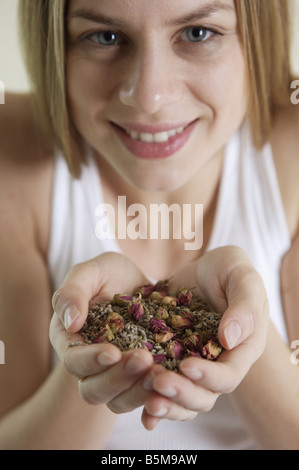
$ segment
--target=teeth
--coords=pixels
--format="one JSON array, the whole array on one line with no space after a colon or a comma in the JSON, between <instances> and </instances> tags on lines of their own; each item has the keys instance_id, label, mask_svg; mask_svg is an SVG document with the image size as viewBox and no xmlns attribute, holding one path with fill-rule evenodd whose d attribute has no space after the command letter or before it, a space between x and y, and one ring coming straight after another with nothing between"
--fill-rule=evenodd
<instances>
[{"instance_id":1,"label":"teeth","mask_svg":"<svg viewBox=\"0 0 299 470\"><path fill-rule=\"evenodd\" d=\"M137 140L141 140L142 142L149 143L164 143L166 142L172 137L183 132L185 128L184 127L180 127L180 128L162 132L153 134L147 133L139 133L135 131L132 131L126 130L126 132L132 139Z\"/></svg>"}]
</instances>

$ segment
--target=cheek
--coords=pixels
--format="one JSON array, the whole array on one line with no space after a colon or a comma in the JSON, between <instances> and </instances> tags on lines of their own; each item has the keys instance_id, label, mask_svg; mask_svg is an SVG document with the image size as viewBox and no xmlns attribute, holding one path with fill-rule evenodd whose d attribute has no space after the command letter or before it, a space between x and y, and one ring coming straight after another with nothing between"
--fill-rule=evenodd
<instances>
[{"instance_id":1,"label":"cheek","mask_svg":"<svg viewBox=\"0 0 299 470\"><path fill-rule=\"evenodd\" d=\"M71 114L74 120L83 122L90 121L102 113L113 92L115 85L110 78L110 74L105 68L97 66L81 59L71 58L67 60L67 88L68 100Z\"/></svg>"},{"instance_id":2,"label":"cheek","mask_svg":"<svg viewBox=\"0 0 299 470\"><path fill-rule=\"evenodd\" d=\"M239 50L234 54L228 56L225 54L212 63L202 64L194 75L199 78L192 83L192 92L197 98L210 112L210 117L225 119L231 118L236 119L242 119L245 113L247 104L246 77L246 71L245 62L241 50Z\"/></svg>"}]
</instances>

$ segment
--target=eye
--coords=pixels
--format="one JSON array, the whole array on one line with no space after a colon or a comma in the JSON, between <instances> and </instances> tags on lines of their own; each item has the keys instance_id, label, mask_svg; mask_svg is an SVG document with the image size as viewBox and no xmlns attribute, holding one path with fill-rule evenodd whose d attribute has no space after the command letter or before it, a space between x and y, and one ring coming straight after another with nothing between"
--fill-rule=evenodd
<instances>
[{"instance_id":1,"label":"eye","mask_svg":"<svg viewBox=\"0 0 299 470\"><path fill-rule=\"evenodd\" d=\"M108 31L104 31L91 34L86 38L95 43L104 46L114 46L118 44L120 40L118 33L117 33L113 31L106 30Z\"/></svg>"},{"instance_id":2,"label":"eye","mask_svg":"<svg viewBox=\"0 0 299 470\"><path fill-rule=\"evenodd\" d=\"M217 33L209 29L202 27L189 27L182 33L185 37L185 39L189 41L194 43L199 42L204 42L210 39L213 35L217 34Z\"/></svg>"}]
</instances>

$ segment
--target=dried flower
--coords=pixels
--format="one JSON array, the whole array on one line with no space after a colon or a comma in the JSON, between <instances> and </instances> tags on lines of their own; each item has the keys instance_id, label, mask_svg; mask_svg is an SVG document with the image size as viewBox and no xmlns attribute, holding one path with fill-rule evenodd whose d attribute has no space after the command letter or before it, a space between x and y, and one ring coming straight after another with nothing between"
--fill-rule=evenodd
<instances>
[{"instance_id":1,"label":"dried flower","mask_svg":"<svg viewBox=\"0 0 299 470\"><path fill-rule=\"evenodd\" d=\"M163 297L161 301L162 303L162 304L170 306L177 306L178 301L177 300L175 297L171 296L170 296L166 295L168 296Z\"/></svg>"},{"instance_id":2,"label":"dried flower","mask_svg":"<svg viewBox=\"0 0 299 470\"><path fill-rule=\"evenodd\" d=\"M152 343L148 341L143 345L150 351L152 351L154 347Z\"/></svg>"},{"instance_id":3,"label":"dried flower","mask_svg":"<svg viewBox=\"0 0 299 470\"><path fill-rule=\"evenodd\" d=\"M200 352L188 350L187 353L188 351L188 356L192 356L194 357L201 358L202 356Z\"/></svg>"},{"instance_id":4,"label":"dried flower","mask_svg":"<svg viewBox=\"0 0 299 470\"><path fill-rule=\"evenodd\" d=\"M181 310L179 315L173 315L171 318L171 326L174 328L179 329L183 329L191 327L194 325L195 321L190 311L185 310Z\"/></svg>"},{"instance_id":5,"label":"dried flower","mask_svg":"<svg viewBox=\"0 0 299 470\"><path fill-rule=\"evenodd\" d=\"M191 291L192 290L190 290L186 288L182 288L178 290L177 296L179 305L185 306L189 306L192 300L193 295Z\"/></svg>"},{"instance_id":6,"label":"dried flower","mask_svg":"<svg viewBox=\"0 0 299 470\"><path fill-rule=\"evenodd\" d=\"M143 317L144 313L144 308L140 302L135 302L129 307L128 312L133 321L138 321Z\"/></svg>"},{"instance_id":7,"label":"dried flower","mask_svg":"<svg viewBox=\"0 0 299 470\"><path fill-rule=\"evenodd\" d=\"M217 358L220 354L222 350L222 348L215 342L210 340L202 349L202 353L201 351L202 356L206 358L206 359L213 360Z\"/></svg>"},{"instance_id":8,"label":"dried flower","mask_svg":"<svg viewBox=\"0 0 299 470\"><path fill-rule=\"evenodd\" d=\"M153 355L154 363L161 364L166 358L166 356L162 354L155 354Z\"/></svg>"},{"instance_id":9,"label":"dried flower","mask_svg":"<svg viewBox=\"0 0 299 470\"><path fill-rule=\"evenodd\" d=\"M217 338L219 325L222 315L211 311L208 306L203 300L192 295L191 291L185 288L178 289L176 296L168 292L168 281L160 281L154 285L148 284L136 290L133 296L126 294L115 294L112 301L103 301L91 306L85 323L80 332L84 341L89 344L96 343L110 342L124 351L139 348L144 348L152 354L155 363L161 364L168 369L179 372L179 362L186 357L190 356L199 357L210 360L214 360L218 357L222 350Z\"/></svg>"},{"instance_id":10,"label":"dried flower","mask_svg":"<svg viewBox=\"0 0 299 470\"><path fill-rule=\"evenodd\" d=\"M171 340L176 334L172 332L168 331L164 332L163 332L155 334L155 342L160 344L161 343L165 343Z\"/></svg>"},{"instance_id":11,"label":"dried flower","mask_svg":"<svg viewBox=\"0 0 299 470\"><path fill-rule=\"evenodd\" d=\"M161 302L163 298L163 294L157 291L153 291L150 296L150 300L155 301L161 303Z\"/></svg>"},{"instance_id":12,"label":"dried flower","mask_svg":"<svg viewBox=\"0 0 299 470\"><path fill-rule=\"evenodd\" d=\"M163 280L165 281L159 281L155 284L154 289L155 291L159 292L164 296L168 294L168 280Z\"/></svg>"},{"instance_id":13,"label":"dried flower","mask_svg":"<svg viewBox=\"0 0 299 470\"><path fill-rule=\"evenodd\" d=\"M114 339L114 336L109 326L103 326L99 332L99 333L93 341L93 343L102 343L107 341L110 342Z\"/></svg>"},{"instance_id":14,"label":"dried flower","mask_svg":"<svg viewBox=\"0 0 299 470\"><path fill-rule=\"evenodd\" d=\"M144 285L139 288L137 293L140 293L144 299L148 298L155 289L155 286L154 286L150 284L146 284L148 285Z\"/></svg>"},{"instance_id":15,"label":"dried flower","mask_svg":"<svg viewBox=\"0 0 299 470\"><path fill-rule=\"evenodd\" d=\"M165 331L169 331L170 329L166 324L164 320L160 319L152 318L150 321L150 330L154 333L159 333Z\"/></svg>"},{"instance_id":16,"label":"dried flower","mask_svg":"<svg viewBox=\"0 0 299 470\"><path fill-rule=\"evenodd\" d=\"M190 334L182 340L185 346L189 351L196 352L200 352L202 348L203 344L202 339L199 333L197 332L195 332Z\"/></svg>"},{"instance_id":17,"label":"dried flower","mask_svg":"<svg viewBox=\"0 0 299 470\"><path fill-rule=\"evenodd\" d=\"M130 305L133 299L133 297L125 294L115 294L113 298L112 303L118 306L126 306Z\"/></svg>"},{"instance_id":18,"label":"dried flower","mask_svg":"<svg viewBox=\"0 0 299 470\"><path fill-rule=\"evenodd\" d=\"M166 350L167 355L172 358L175 359L182 360L186 352L186 350L182 342L180 341L175 341L175 340L168 343Z\"/></svg>"},{"instance_id":19,"label":"dried flower","mask_svg":"<svg viewBox=\"0 0 299 470\"><path fill-rule=\"evenodd\" d=\"M160 319L164 319L164 320L168 318L169 318L169 314L167 310L167 309L163 308L165 307L160 306L156 312L155 314L155 318Z\"/></svg>"},{"instance_id":20,"label":"dried flower","mask_svg":"<svg viewBox=\"0 0 299 470\"><path fill-rule=\"evenodd\" d=\"M120 314L113 312L109 315L108 316L104 326L106 326L110 329L113 334L122 332L123 330L125 325L123 317Z\"/></svg>"}]
</instances>

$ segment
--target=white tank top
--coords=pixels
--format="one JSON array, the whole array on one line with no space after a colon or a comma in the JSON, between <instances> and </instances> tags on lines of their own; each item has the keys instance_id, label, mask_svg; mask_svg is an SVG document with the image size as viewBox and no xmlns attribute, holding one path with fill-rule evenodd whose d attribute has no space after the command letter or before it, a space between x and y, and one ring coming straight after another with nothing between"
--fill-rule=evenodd
<instances>
[{"instance_id":1,"label":"white tank top","mask_svg":"<svg viewBox=\"0 0 299 470\"><path fill-rule=\"evenodd\" d=\"M253 145L248 132L243 128L228 141L225 153L218 202L213 229L207 250L226 245L236 245L245 249L250 257L253 264L263 278L269 299L271 319L285 342L287 342L287 335L280 294L280 271L281 259L290 247L291 242L282 203L270 145L266 145L262 151L258 153ZM88 157L79 180L72 179L62 154L57 154L56 159L53 188L51 232L48 262L54 291L60 286L66 273L72 265L87 260L107 251L121 252L117 243L114 239L98 240L95 228L98 221L96 214L96 207L103 202L99 170L92 156ZM221 395L217 401L213 409L207 413L200 414L194 420L186 422L177 422L162 420L154 431L149 432L144 429L140 420L142 408L128 414L120 415L107 445L108 450L142 449L167 450L175 449L184 450L242 450L255 448L252 440L228 395Z\"/></svg>"}]
</instances>

